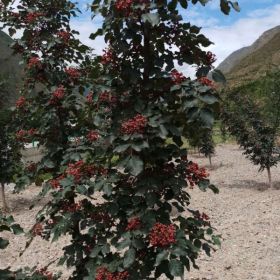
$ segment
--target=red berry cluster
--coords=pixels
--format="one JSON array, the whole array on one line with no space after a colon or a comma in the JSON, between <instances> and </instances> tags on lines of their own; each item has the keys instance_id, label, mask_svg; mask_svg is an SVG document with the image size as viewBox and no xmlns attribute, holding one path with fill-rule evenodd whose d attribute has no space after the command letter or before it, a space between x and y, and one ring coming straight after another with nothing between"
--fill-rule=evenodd
<instances>
[{"instance_id":1,"label":"red berry cluster","mask_svg":"<svg viewBox=\"0 0 280 280\"><path fill-rule=\"evenodd\" d=\"M103 91L105 92L100 93L99 98L98 97L99 102L106 103L113 105L115 105L117 102L117 98L112 93L108 91Z\"/></svg>"},{"instance_id":2,"label":"red berry cluster","mask_svg":"<svg viewBox=\"0 0 280 280\"><path fill-rule=\"evenodd\" d=\"M172 69L171 76L172 80L174 83L175 84L180 84L187 79L186 78L182 73L181 73L174 69L173 71Z\"/></svg>"},{"instance_id":3,"label":"red berry cluster","mask_svg":"<svg viewBox=\"0 0 280 280\"><path fill-rule=\"evenodd\" d=\"M87 102L91 104L92 102L93 104L93 92L89 92L87 96L86 95Z\"/></svg>"},{"instance_id":4,"label":"red berry cluster","mask_svg":"<svg viewBox=\"0 0 280 280\"><path fill-rule=\"evenodd\" d=\"M63 174L61 175L55 179L50 180L49 182L53 189L57 189L61 188L61 186L60 181L64 179L65 177L65 175Z\"/></svg>"},{"instance_id":5,"label":"red berry cluster","mask_svg":"<svg viewBox=\"0 0 280 280\"><path fill-rule=\"evenodd\" d=\"M23 96L21 96L21 98L20 96L16 102L16 108L21 108L25 106L26 102L26 98Z\"/></svg>"},{"instance_id":6,"label":"red berry cluster","mask_svg":"<svg viewBox=\"0 0 280 280\"><path fill-rule=\"evenodd\" d=\"M32 231L32 235L35 236L42 236L44 229L44 227L42 223L37 223L33 226Z\"/></svg>"},{"instance_id":7,"label":"red berry cluster","mask_svg":"<svg viewBox=\"0 0 280 280\"><path fill-rule=\"evenodd\" d=\"M22 130L22 129L17 132L16 134L16 138L17 140L22 142L27 141L28 138L34 136L36 132L36 129L32 128L28 130Z\"/></svg>"},{"instance_id":8,"label":"red berry cluster","mask_svg":"<svg viewBox=\"0 0 280 280\"><path fill-rule=\"evenodd\" d=\"M76 182L80 182L81 178L85 176L88 177L89 177L94 174L95 174L96 170L96 168L95 167L91 165L85 164L83 160L79 160L81 161L75 162L73 165L72 163L68 165L68 167L66 170L66 174L74 176L74 178Z\"/></svg>"},{"instance_id":9,"label":"red berry cluster","mask_svg":"<svg viewBox=\"0 0 280 280\"><path fill-rule=\"evenodd\" d=\"M101 267L97 269L96 280L126 280L129 276L128 272L127 271L119 272L112 273L107 269L103 267Z\"/></svg>"},{"instance_id":10,"label":"red berry cluster","mask_svg":"<svg viewBox=\"0 0 280 280\"><path fill-rule=\"evenodd\" d=\"M99 133L95 131L91 131L87 134L87 138L90 142L94 142L97 141L100 137Z\"/></svg>"},{"instance_id":11,"label":"red berry cluster","mask_svg":"<svg viewBox=\"0 0 280 280\"><path fill-rule=\"evenodd\" d=\"M70 79L75 80L79 79L81 76L81 72L77 69L72 67L68 67L70 68L65 69L65 73L67 74Z\"/></svg>"},{"instance_id":12,"label":"red berry cluster","mask_svg":"<svg viewBox=\"0 0 280 280\"><path fill-rule=\"evenodd\" d=\"M135 4L141 5L142 4L148 5L150 2L150 0L117 0L115 5L117 10L123 14L125 16L129 16L131 15L133 11L132 10L132 5ZM136 16L138 13L138 15L144 12L146 10L138 9L136 12Z\"/></svg>"},{"instance_id":13,"label":"red berry cluster","mask_svg":"<svg viewBox=\"0 0 280 280\"><path fill-rule=\"evenodd\" d=\"M112 49L108 48L109 49L104 49L103 52L104 52L101 59L101 63L105 65L110 63L114 61L114 57Z\"/></svg>"},{"instance_id":14,"label":"red berry cluster","mask_svg":"<svg viewBox=\"0 0 280 280\"><path fill-rule=\"evenodd\" d=\"M175 243L176 241L175 237L176 231L176 229L174 225L173 224L169 225L167 225L160 223L156 223L149 234L149 238L150 244L154 247L165 247L170 246L170 245Z\"/></svg>"},{"instance_id":15,"label":"red berry cluster","mask_svg":"<svg viewBox=\"0 0 280 280\"><path fill-rule=\"evenodd\" d=\"M31 57L28 61L27 67L29 68L29 69L34 67L41 68L42 64L41 66L41 62L39 58L40 57Z\"/></svg>"},{"instance_id":16,"label":"red berry cluster","mask_svg":"<svg viewBox=\"0 0 280 280\"><path fill-rule=\"evenodd\" d=\"M53 274L51 272L47 271L47 268L43 268L38 270L37 269L36 273L44 277L46 277L47 280L53 280L54 278L53 279Z\"/></svg>"},{"instance_id":17,"label":"red berry cluster","mask_svg":"<svg viewBox=\"0 0 280 280\"><path fill-rule=\"evenodd\" d=\"M117 10L120 12L124 13L124 15L128 16L131 12L131 7L133 3L133 0L117 0L115 5Z\"/></svg>"},{"instance_id":18,"label":"red berry cluster","mask_svg":"<svg viewBox=\"0 0 280 280\"><path fill-rule=\"evenodd\" d=\"M49 103L55 105L57 104L64 98L65 94L65 90L64 86L59 86L53 93L51 98L49 102L51 102Z\"/></svg>"},{"instance_id":19,"label":"red berry cluster","mask_svg":"<svg viewBox=\"0 0 280 280\"><path fill-rule=\"evenodd\" d=\"M61 31L57 33L57 35L64 43L68 43L71 37L71 33L67 31Z\"/></svg>"},{"instance_id":20,"label":"red berry cluster","mask_svg":"<svg viewBox=\"0 0 280 280\"><path fill-rule=\"evenodd\" d=\"M25 19L26 22L30 24L34 22L40 17L45 15L44 13L34 12L30 12L32 13L28 13Z\"/></svg>"},{"instance_id":21,"label":"red berry cluster","mask_svg":"<svg viewBox=\"0 0 280 280\"><path fill-rule=\"evenodd\" d=\"M148 121L146 117L140 114L138 114L133 118L126 121L122 123L121 128L121 133L126 135L135 134L143 134Z\"/></svg>"},{"instance_id":22,"label":"red berry cluster","mask_svg":"<svg viewBox=\"0 0 280 280\"><path fill-rule=\"evenodd\" d=\"M206 55L207 59L207 65L212 65L216 60L216 55L209 51L208 51Z\"/></svg>"},{"instance_id":23,"label":"red berry cluster","mask_svg":"<svg viewBox=\"0 0 280 280\"><path fill-rule=\"evenodd\" d=\"M205 168L200 168L197 163L190 162L187 167L187 178L190 183L191 186L193 186L199 183L199 181L206 179L209 175L209 173L207 173Z\"/></svg>"},{"instance_id":24,"label":"red berry cluster","mask_svg":"<svg viewBox=\"0 0 280 280\"><path fill-rule=\"evenodd\" d=\"M213 82L213 81L210 80L206 77L201 77L200 79L199 77L199 82L203 85L208 86L214 88L215 88L215 86Z\"/></svg>"},{"instance_id":25,"label":"red berry cluster","mask_svg":"<svg viewBox=\"0 0 280 280\"><path fill-rule=\"evenodd\" d=\"M138 229L141 228L142 224L140 219L138 218L134 218L130 220L129 221L125 230L128 231L133 231Z\"/></svg>"}]
</instances>

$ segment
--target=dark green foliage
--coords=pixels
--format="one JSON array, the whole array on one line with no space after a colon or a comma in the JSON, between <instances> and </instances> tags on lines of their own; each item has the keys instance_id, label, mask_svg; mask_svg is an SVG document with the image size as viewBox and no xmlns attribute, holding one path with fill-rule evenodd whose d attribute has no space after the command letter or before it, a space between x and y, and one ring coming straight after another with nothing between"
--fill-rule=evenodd
<instances>
[{"instance_id":1,"label":"dark green foliage","mask_svg":"<svg viewBox=\"0 0 280 280\"><path fill-rule=\"evenodd\" d=\"M7 183L12 183L14 180L14 176L19 170L21 166L21 161L20 146L16 140L11 128L11 124L13 117L12 118L13 113L10 109L6 107L7 102L6 98L7 90L3 81L0 91L0 101L2 101L0 104L0 156L0 183L1 193L3 204L3 209L7 211L7 207L4 190L4 185Z\"/></svg>"},{"instance_id":2,"label":"dark green foliage","mask_svg":"<svg viewBox=\"0 0 280 280\"><path fill-rule=\"evenodd\" d=\"M202 135L201 141L199 149L200 153L202 153L205 157L209 158L210 164L211 166L212 164L212 163L211 159L215 152L215 144L213 140L213 131L211 130L206 130Z\"/></svg>"}]
</instances>

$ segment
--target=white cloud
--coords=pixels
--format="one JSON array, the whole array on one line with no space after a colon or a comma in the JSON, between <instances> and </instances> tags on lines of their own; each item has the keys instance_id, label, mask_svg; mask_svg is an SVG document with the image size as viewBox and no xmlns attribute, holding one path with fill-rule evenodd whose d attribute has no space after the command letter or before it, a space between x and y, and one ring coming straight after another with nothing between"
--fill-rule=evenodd
<instances>
[{"instance_id":1,"label":"white cloud","mask_svg":"<svg viewBox=\"0 0 280 280\"><path fill-rule=\"evenodd\" d=\"M280 24L280 5L275 5L275 6L260 10L256 10L252 12L246 17L238 20L230 26L216 26L208 28L203 29L204 32L215 45L211 46L210 49L212 51L216 54L218 59L215 65L217 65L223 60L230 54L234 51L243 47L251 45L263 32Z\"/></svg>"}]
</instances>

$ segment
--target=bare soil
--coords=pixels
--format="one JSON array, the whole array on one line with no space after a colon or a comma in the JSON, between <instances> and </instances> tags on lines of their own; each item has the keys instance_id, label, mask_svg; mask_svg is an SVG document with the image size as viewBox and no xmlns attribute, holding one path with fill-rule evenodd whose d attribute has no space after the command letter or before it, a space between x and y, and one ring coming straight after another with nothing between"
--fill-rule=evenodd
<instances>
[{"instance_id":1,"label":"bare soil","mask_svg":"<svg viewBox=\"0 0 280 280\"><path fill-rule=\"evenodd\" d=\"M210 258L203 254L197 262L201 270L193 270L185 275L185 279L200 280L280 280L280 167L272 169L272 176L274 183L274 189L268 189L268 181L266 172L258 173L258 167L254 166L242 155L242 151L235 145L219 145L216 150L216 155L212 158L213 166L209 166L208 160L198 155L192 155L193 160L209 169L211 181L220 188L220 194L216 195L211 192L204 193L196 189L191 190L192 200L191 208L203 211L209 215L212 224L222 236L222 246ZM37 237L20 258L19 254L24 249L27 238L23 236L14 236L4 233L10 240L10 246L0 254L0 268L11 266L12 270L24 266L37 266L42 267L57 260L62 253L62 248L68 241L67 236L60 242L51 244ZM34 198L38 192L38 188L32 187L18 195L13 195L9 190L7 193L8 201L10 205L11 211L15 218L26 230L31 228L34 223L34 218L37 212L46 201L42 201L30 211L29 206L34 202ZM68 279L69 270L62 268L64 272L62 279ZM49 267L55 269L55 263Z\"/></svg>"}]
</instances>

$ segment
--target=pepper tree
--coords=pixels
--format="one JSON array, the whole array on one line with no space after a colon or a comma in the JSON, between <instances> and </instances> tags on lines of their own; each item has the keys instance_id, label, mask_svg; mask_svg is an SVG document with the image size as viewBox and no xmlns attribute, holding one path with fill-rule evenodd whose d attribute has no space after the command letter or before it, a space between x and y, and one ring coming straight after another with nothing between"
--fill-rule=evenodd
<instances>
[{"instance_id":1,"label":"pepper tree","mask_svg":"<svg viewBox=\"0 0 280 280\"><path fill-rule=\"evenodd\" d=\"M208 157L210 165L212 165L212 156L214 155L215 151L215 144L213 138L213 130L211 129L207 129L209 130L205 130L201 138L201 141L199 149L200 153L201 153L206 157Z\"/></svg>"},{"instance_id":2,"label":"pepper tree","mask_svg":"<svg viewBox=\"0 0 280 280\"><path fill-rule=\"evenodd\" d=\"M20 146L11 132L8 125L12 118L12 112L8 109L2 109L0 112L0 124L1 128L0 135L0 166L1 170L0 177L1 192L3 211L8 211L8 206L6 201L5 192L5 184L13 183L14 179L14 175L20 170L21 166L21 161Z\"/></svg>"},{"instance_id":3,"label":"pepper tree","mask_svg":"<svg viewBox=\"0 0 280 280\"><path fill-rule=\"evenodd\" d=\"M20 169L21 165L20 161L21 157L20 152L20 146L17 142L9 125L12 120L12 116L13 114L10 108L8 108L8 92L6 84L3 80L0 84L1 87L0 92L0 125L1 129L0 134L0 182L2 203L2 207L3 211L8 211L8 206L6 201L5 192L5 184L13 182L15 173Z\"/></svg>"},{"instance_id":4,"label":"pepper tree","mask_svg":"<svg viewBox=\"0 0 280 280\"><path fill-rule=\"evenodd\" d=\"M263 103L255 101L253 94L251 85L245 85L228 92L225 96L223 104L222 117L223 122L226 128L232 135L236 137L238 144L245 150L244 153L252 162L254 164L260 166L259 171L267 170L268 176L269 186L272 187L271 171L271 167L278 165L280 152L277 146L277 139L280 123L280 111L279 107L280 103L279 88L279 74L269 74L263 83L264 87L262 89L265 93L267 101Z\"/></svg>"},{"instance_id":5,"label":"pepper tree","mask_svg":"<svg viewBox=\"0 0 280 280\"><path fill-rule=\"evenodd\" d=\"M210 83L205 77L212 68L213 55L200 49L211 45L210 41L200 33L200 28L184 22L179 12L179 3L175 1L94 1L91 6L94 15L100 13L104 18L102 27L91 35L92 39L103 34L108 45L102 57L92 60L87 49L75 37L76 32L70 28L70 20L78 11L73 2L64 0L22 0L16 12L8 4L2 8L2 18L12 35L18 29L23 29L23 37L13 45L14 50L21 53L25 62L25 83L18 112L21 127L17 133L17 141L26 142L36 140L46 149L42 162L27 167L24 175L18 178L18 185L26 185L36 178L47 180L43 186L42 194L50 192L52 199L39 213L32 233L47 239L57 240L61 235L68 234L72 237L70 244L64 247L64 254L59 263L74 268L71 279L156 279L163 273L170 279L183 275L185 269L189 270L191 264L197 269L195 261L202 249L209 255L212 248L219 243L219 238L214 234L207 215L188 207L190 203L189 189L196 185L204 192L207 188L218 191L209 181L205 169L188 160L186 149L182 148L184 128L198 123L211 127L214 105L217 101ZM177 71L174 65L197 65L197 79L193 81ZM225 13L229 13L230 5L238 9L237 3L221 0L221 7ZM181 8L187 8L188 1L180 1ZM174 208L178 211L174 217L171 213Z\"/></svg>"}]
</instances>

